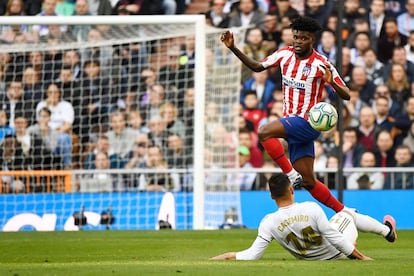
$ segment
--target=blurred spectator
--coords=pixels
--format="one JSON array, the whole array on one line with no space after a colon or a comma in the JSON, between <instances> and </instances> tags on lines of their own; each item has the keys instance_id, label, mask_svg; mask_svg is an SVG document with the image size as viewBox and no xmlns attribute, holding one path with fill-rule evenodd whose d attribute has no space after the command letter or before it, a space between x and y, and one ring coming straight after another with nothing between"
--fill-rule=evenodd
<instances>
[{"instance_id":1,"label":"blurred spectator","mask_svg":"<svg viewBox=\"0 0 414 276\"><path fill-rule=\"evenodd\" d=\"M45 52L43 52L39 50L34 50L30 52L29 53L27 59L26 68L31 67L35 70L39 77L41 82L45 85L47 85L56 78L54 74L55 74L54 69L59 68L60 64L59 63L55 63L49 62L45 59Z\"/></svg>"},{"instance_id":2,"label":"blurred spectator","mask_svg":"<svg viewBox=\"0 0 414 276\"><path fill-rule=\"evenodd\" d=\"M411 121L410 129L409 130L407 135L404 139L402 143L403 145L408 146L413 154L414 154L414 121Z\"/></svg>"},{"instance_id":3,"label":"blurred spectator","mask_svg":"<svg viewBox=\"0 0 414 276\"><path fill-rule=\"evenodd\" d=\"M81 59L84 63L84 67L86 61L94 60L99 62L100 68L103 74L109 73L109 66L111 65L114 52L112 46L99 46L95 47L90 47L81 49ZM102 42L104 39L102 32L96 28L91 28L87 34L86 41L93 43L91 44Z\"/></svg>"},{"instance_id":4,"label":"blurred spectator","mask_svg":"<svg viewBox=\"0 0 414 276\"><path fill-rule=\"evenodd\" d=\"M327 174L326 172L327 181L325 181L325 182L329 189L337 189L340 187L336 184L338 183L337 178L337 173L335 172L328 172ZM339 161L338 156L333 154L329 154L328 157L326 165L326 168L331 169L338 169L339 165ZM346 185L346 178L344 175L343 180L344 178L344 182Z\"/></svg>"},{"instance_id":5,"label":"blurred spectator","mask_svg":"<svg viewBox=\"0 0 414 276\"><path fill-rule=\"evenodd\" d=\"M395 116L395 127L393 130L393 137L395 141L396 145L400 145L402 141L407 135L408 132L410 128L411 122L413 122L414 120L414 96L410 96L407 100L404 110L399 114Z\"/></svg>"},{"instance_id":6,"label":"blurred spectator","mask_svg":"<svg viewBox=\"0 0 414 276\"><path fill-rule=\"evenodd\" d=\"M108 166L112 169L119 168L120 166L120 159L118 155L113 153L110 148L110 145L108 137L104 135L102 135L97 138L96 143L92 146L92 150L89 151L86 156L84 164L84 169L89 170L95 169L95 161L97 153L102 152L106 153L108 155L110 162L110 166Z\"/></svg>"},{"instance_id":7,"label":"blurred spectator","mask_svg":"<svg viewBox=\"0 0 414 276\"><path fill-rule=\"evenodd\" d=\"M73 107L71 103L61 99L61 92L59 88L56 84L53 83L48 86L46 94L46 99L38 103L36 107L36 114L39 114L39 112L43 107L47 107L51 112L51 119L48 125L53 129L62 132L70 133L74 119L74 111Z\"/></svg>"},{"instance_id":8,"label":"blurred spectator","mask_svg":"<svg viewBox=\"0 0 414 276\"><path fill-rule=\"evenodd\" d=\"M408 82L410 83L414 81L414 63L411 62L407 60L407 54L404 47L395 47L393 51L392 56L392 60L386 64L385 65L383 73L384 73L383 78L385 83L388 79L390 74L391 68L394 63L397 63L403 65L405 70Z\"/></svg>"},{"instance_id":9,"label":"blurred spectator","mask_svg":"<svg viewBox=\"0 0 414 276\"><path fill-rule=\"evenodd\" d=\"M264 22L264 13L259 7L256 0L240 0L236 7L229 15L230 19L228 27L236 27L254 25L259 28L263 30Z\"/></svg>"},{"instance_id":10,"label":"blurred spectator","mask_svg":"<svg viewBox=\"0 0 414 276\"><path fill-rule=\"evenodd\" d=\"M321 34L320 41L317 46L316 49L317 51L327 57L332 64L336 64L337 49L336 44L336 35L333 30L328 29L324 29Z\"/></svg>"},{"instance_id":11,"label":"blurred spectator","mask_svg":"<svg viewBox=\"0 0 414 276\"><path fill-rule=\"evenodd\" d=\"M224 7L226 3L226 0L211 0L210 2L210 6L209 10L205 13L206 19L206 23L209 25L220 28L227 28L229 23L229 18L228 14L224 12Z\"/></svg>"},{"instance_id":12,"label":"blurred spectator","mask_svg":"<svg viewBox=\"0 0 414 276\"><path fill-rule=\"evenodd\" d=\"M233 176L228 178L228 189L232 191L236 189L236 190L240 189L241 191L246 190L250 190L254 187L257 174L254 172L239 172ZM239 146L238 149L239 168L244 169L249 169L253 168L251 163L249 162L250 158L250 153L249 149L245 146Z\"/></svg>"},{"instance_id":13,"label":"blurred spectator","mask_svg":"<svg viewBox=\"0 0 414 276\"><path fill-rule=\"evenodd\" d=\"M113 111L110 116L110 125L111 129L104 135L108 137L110 146L110 150L112 154L118 155L120 159L124 160L128 153L132 150L136 133L134 130L126 126L125 114L120 111ZM120 168L124 166L123 161L118 167Z\"/></svg>"},{"instance_id":14,"label":"blurred spectator","mask_svg":"<svg viewBox=\"0 0 414 276\"><path fill-rule=\"evenodd\" d=\"M178 110L176 106L172 103L170 102L165 102L167 103L163 103L160 107L160 114L161 118L165 121L167 130L170 132L179 135L183 140L185 137L185 126L183 122L178 118Z\"/></svg>"},{"instance_id":15,"label":"blurred spectator","mask_svg":"<svg viewBox=\"0 0 414 276\"><path fill-rule=\"evenodd\" d=\"M167 149L165 153L165 158L168 164L169 168L187 168L192 165L192 152L189 152L187 147L184 144L183 138L176 134L173 134L168 137L167 144ZM179 181L182 183L184 181Z\"/></svg>"},{"instance_id":16,"label":"blurred spectator","mask_svg":"<svg viewBox=\"0 0 414 276\"><path fill-rule=\"evenodd\" d=\"M410 32L410 31L414 30L414 1L412 0L406 0L405 3L406 12L405 12L401 14L397 17L398 29L399 33L408 37Z\"/></svg>"},{"instance_id":17,"label":"blurred spectator","mask_svg":"<svg viewBox=\"0 0 414 276\"><path fill-rule=\"evenodd\" d=\"M154 68L150 67L147 67L143 68L140 74L140 82L138 88L139 99L140 103L140 108L149 104L150 90L152 86L156 84L157 78L156 70Z\"/></svg>"},{"instance_id":18,"label":"blurred spectator","mask_svg":"<svg viewBox=\"0 0 414 276\"><path fill-rule=\"evenodd\" d=\"M389 72L389 76L385 84L386 84L389 89L391 93L391 98L397 103L401 106L403 106L407 100L410 94L411 90L410 83L408 82L406 73L404 69L403 65L395 63L391 65L391 69Z\"/></svg>"},{"instance_id":19,"label":"blurred spectator","mask_svg":"<svg viewBox=\"0 0 414 276\"><path fill-rule=\"evenodd\" d=\"M387 189L414 189L414 172L396 172L394 173L388 173L385 181L384 188ZM404 145L401 145L396 148L395 153L396 167L407 168L413 168L414 164L412 160L412 153L409 147Z\"/></svg>"},{"instance_id":20,"label":"blurred spectator","mask_svg":"<svg viewBox=\"0 0 414 276\"><path fill-rule=\"evenodd\" d=\"M147 104L142 108L146 118L146 120L155 116L160 116L160 108L163 103L164 103L165 95L164 87L163 86L159 84L154 84L156 85L151 86L149 90L149 97L148 104Z\"/></svg>"},{"instance_id":21,"label":"blurred spectator","mask_svg":"<svg viewBox=\"0 0 414 276\"><path fill-rule=\"evenodd\" d=\"M91 27L90 25L70 25L69 28L68 32L70 32L77 42L86 41ZM75 9L72 15L75 16L88 16L92 15L89 10L89 1L87 0L76 0ZM93 2L106 2L104 1L90 1Z\"/></svg>"},{"instance_id":22,"label":"blurred spectator","mask_svg":"<svg viewBox=\"0 0 414 276\"><path fill-rule=\"evenodd\" d=\"M353 32L354 30L353 22L359 18L362 18L366 16L366 11L360 9L360 0L345 0L344 3L343 25L344 29L348 30L347 31L347 35L344 38L347 39L349 34ZM341 8L343 7L338 7Z\"/></svg>"},{"instance_id":23,"label":"blurred spectator","mask_svg":"<svg viewBox=\"0 0 414 276\"><path fill-rule=\"evenodd\" d=\"M23 74L22 82L23 80L24 97L28 100L34 101L36 103L42 100L43 98L43 91L46 87L44 82L41 82L39 74L33 67L27 66L24 71Z\"/></svg>"},{"instance_id":24,"label":"blurred spectator","mask_svg":"<svg viewBox=\"0 0 414 276\"><path fill-rule=\"evenodd\" d=\"M356 88L359 92L360 98L364 103L369 104L373 96L375 89L375 85L371 80L370 82L368 78L364 68L359 66L354 66L352 70L351 77L352 84L356 86Z\"/></svg>"},{"instance_id":25,"label":"blurred spectator","mask_svg":"<svg viewBox=\"0 0 414 276\"><path fill-rule=\"evenodd\" d=\"M47 35L41 36L40 37L41 42L46 43L50 45L56 45L75 41L75 36L72 35L72 33L66 30L63 32L60 27L59 25L48 25L48 31Z\"/></svg>"},{"instance_id":26,"label":"blurred spectator","mask_svg":"<svg viewBox=\"0 0 414 276\"><path fill-rule=\"evenodd\" d=\"M300 14L299 13L293 6L292 8L291 1L289 0L276 0L276 9L275 11L279 21L279 24L282 24L282 20L284 17L289 18L293 18L298 16Z\"/></svg>"},{"instance_id":27,"label":"blurred spectator","mask_svg":"<svg viewBox=\"0 0 414 276\"><path fill-rule=\"evenodd\" d=\"M351 53L350 51L351 57L351 63L355 65L358 60L362 60L362 56L365 50L366 51L370 46L370 37L368 32L359 32L355 34L354 45L355 46L351 48Z\"/></svg>"},{"instance_id":28,"label":"blurred spectator","mask_svg":"<svg viewBox=\"0 0 414 276\"><path fill-rule=\"evenodd\" d=\"M157 146L164 152L166 151L168 144L167 145L168 137L173 134L167 129L167 124L165 120L158 115L159 116L155 116L151 117L147 123L150 131L148 134L148 136L152 144Z\"/></svg>"},{"instance_id":29,"label":"blurred spectator","mask_svg":"<svg viewBox=\"0 0 414 276\"><path fill-rule=\"evenodd\" d=\"M127 158L128 161L125 166L126 169L138 168L142 168L146 167L147 159L147 153L148 149L150 146L150 141L147 134L143 133L136 135L134 142L134 144L132 150L128 153Z\"/></svg>"},{"instance_id":30,"label":"blurred spectator","mask_svg":"<svg viewBox=\"0 0 414 276\"><path fill-rule=\"evenodd\" d=\"M141 113L138 109L132 109L128 111L130 112L125 113L127 114L127 118L128 126L133 129L136 133L137 134L148 134L150 130L144 124L143 117Z\"/></svg>"},{"instance_id":31,"label":"blurred spectator","mask_svg":"<svg viewBox=\"0 0 414 276\"><path fill-rule=\"evenodd\" d=\"M112 80L114 86L116 85L122 94L129 90L135 90L137 85L139 85L140 77L140 72L142 72L142 69L149 64L149 55L146 42L132 42L116 46L113 52L113 56L110 64L106 71L110 71ZM120 34L128 30L119 30ZM129 25L121 25L123 28Z\"/></svg>"},{"instance_id":32,"label":"blurred spectator","mask_svg":"<svg viewBox=\"0 0 414 276\"><path fill-rule=\"evenodd\" d=\"M401 108L403 108L391 98L391 94L388 87L385 85L378 85L375 90L374 97L372 102L372 106L374 113L376 113L376 109L375 102L378 97L383 96L381 97L385 97L388 99L389 111L389 115L395 118L395 116L396 116L402 112Z\"/></svg>"},{"instance_id":33,"label":"blurred spectator","mask_svg":"<svg viewBox=\"0 0 414 276\"><path fill-rule=\"evenodd\" d=\"M408 40L407 36L403 35L404 34L399 33L396 18L389 17L384 20L384 27L385 31L383 35L379 37L377 49L378 58L382 63L386 63L390 61L392 57L394 48L397 47L402 47L406 45Z\"/></svg>"},{"instance_id":34,"label":"blurred spectator","mask_svg":"<svg viewBox=\"0 0 414 276\"><path fill-rule=\"evenodd\" d=\"M244 102L245 108L242 113L245 118L253 123L254 127L254 133L258 133L259 124L262 119L267 117L266 116L266 111L263 110L258 108L258 100L257 95L255 90L246 90L244 96Z\"/></svg>"},{"instance_id":35,"label":"blurred spectator","mask_svg":"<svg viewBox=\"0 0 414 276\"><path fill-rule=\"evenodd\" d=\"M73 14L75 10L75 4L70 0L58 0L56 1L56 5L55 12L60 16L69 16Z\"/></svg>"},{"instance_id":36,"label":"blurred spectator","mask_svg":"<svg viewBox=\"0 0 414 276\"><path fill-rule=\"evenodd\" d=\"M51 112L48 107L43 107L38 111L37 118L37 123L31 126L26 130L29 135L38 137L43 142L43 146L47 148L48 150L61 159L65 168L71 168L72 164L72 137L67 133L63 132L59 132L56 130L51 128L49 125L51 118Z\"/></svg>"},{"instance_id":37,"label":"blurred spectator","mask_svg":"<svg viewBox=\"0 0 414 276\"><path fill-rule=\"evenodd\" d=\"M376 140L376 148L374 151L376 159L376 167L394 167L396 163L395 156L394 157L395 152L394 143L391 135L389 131L385 130L381 130L378 134ZM385 176L389 173L384 173Z\"/></svg>"},{"instance_id":38,"label":"blurred spectator","mask_svg":"<svg viewBox=\"0 0 414 276\"><path fill-rule=\"evenodd\" d=\"M310 0L306 0L305 3L305 16L315 19L322 26L326 26L327 20L329 15L332 11L334 1L330 1Z\"/></svg>"},{"instance_id":39,"label":"blurred spectator","mask_svg":"<svg viewBox=\"0 0 414 276\"><path fill-rule=\"evenodd\" d=\"M108 154L105 152L97 152L96 157L94 161L95 172L88 178L88 177L80 179L80 192L113 192L113 182L114 180L110 173L102 172L98 170L106 170L110 169L110 162Z\"/></svg>"},{"instance_id":40,"label":"blurred spectator","mask_svg":"<svg viewBox=\"0 0 414 276\"><path fill-rule=\"evenodd\" d=\"M54 11L56 10L57 0L43 0L42 5L42 11L37 15L40 16L58 16L58 14ZM33 27L33 31L34 31L40 36L44 36L48 34L49 30L47 25L34 25ZM67 27L63 25L60 26L62 32L66 32Z\"/></svg>"},{"instance_id":41,"label":"blurred spectator","mask_svg":"<svg viewBox=\"0 0 414 276\"><path fill-rule=\"evenodd\" d=\"M253 72L252 77L248 79L243 83L243 87L240 96L240 101L244 106L245 109L247 107L244 105L245 97L247 91L256 91L258 101L257 108L258 108L264 111L268 108L269 104L273 101L273 93L277 86L270 80L266 71L261 72Z\"/></svg>"},{"instance_id":42,"label":"blurred spectator","mask_svg":"<svg viewBox=\"0 0 414 276\"><path fill-rule=\"evenodd\" d=\"M43 0L33 0L29 1L24 1L24 3L25 13L28 15L36 15L40 13L42 9L42 4Z\"/></svg>"},{"instance_id":43,"label":"blurred spectator","mask_svg":"<svg viewBox=\"0 0 414 276\"><path fill-rule=\"evenodd\" d=\"M139 188L140 191L157 192L176 191L174 192L180 191L180 184L178 181L176 174L172 174L160 172L153 172L145 175L141 175L140 183ZM155 145L153 145L148 148L148 157L147 161L146 168L151 169L167 169L169 164L164 160L163 155L161 148Z\"/></svg>"},{"instance_id":44,"label":"blurred spectator","mask_svg":"<svg viewBox=\"0 0 414 276\"><path fill-rule=\"evenodd\" d=\"M366 151L365 147L358 142L358 132L356 128L348 128L343 131L343 140L342 151L344 159L343 164L343 168L351 168L360 167L360 161L362 154ZM337 152L341 149L337 148L336 150Z\"/></svg>"},{"instance_id":45,"label":"blurred spectator","mask_svg":"<svg viewBox=\"0 0 414 276\"><path fill-rule=\"evenodd\" d=\"M88 10L91 15L110 15L112 14L112 10L111 1L109 0L88 0L88 5L89 9Z\"/></svg>"},{"instance_id":46,"label":"blurred spectator","mask_svg":"<svg viewBox=\"0 0 414 276\"><path fill-rule=\"evenodd\" d=\"M359 117L358 138L358 143L364 146L368 150L374 150L376 143L376 137L380 130L380 128L376 125L375 120L375 115L371 107L365 106L361 108Z\"/></svg>"},{"instance_id":47,"label":"blurred spectator","mask_svg":"<svg viewBox=\"0 0 414 276\"><path fill-rule=\"evenodd\" d=\"M263 39L262 30L256 27L257 28L252 28L247 31L246 39L246 43L243 48L243 52L248 56L256 60L262 60L270 54L271 50L267 45L263 43ZM252 77L252 70L245 66L242 66L242 82L243 82Z\"/></svg>"},{"instance_id":48,"label":"blurred spectator","mask_svg":"<svg viewBox=\"0 0 414 276\"><path fill-rule=\"evenodd\" d=\"M13 128L14 124L15 114L19 112L22 112L26 118L33 118L34 112L35 112L34 107L35 103L31 101L27 101L24 97L24 92L22 82L17 80L15 81L11 81L6 84L6 93L1 95L0 96L1 109L5 111L9 119L9 123ZM28 120L30 124L33 120Z\"/></svg>"},{"instance_id":49,"label":"blurred spectator","mask_svg":"<svg viewBox=\"0 0 414 276\"><path fill-rule=\"evenodd\" d=\"M81 122L82 126L82 131L81 129L82 136L87 137L89 132L97 132L105 130L109 115L112 111L115 105L116 98L111 91L110 81L108 77L101 73L101 67L99 61L95 60L89 60L84 63L84 71L80 81L80 86L82 98L82 103L81 105L83 109Z\"/></svg>"},{"instance_id":50,"label":"blurred spectator","mask_svg":"<svg viewBox=\"0 0 414 276\"><path fill-rule=\"evenodd\" d=\"M326 168L327 160L327 155L325 152L325 150L320 140L315 140L314 143L314 150L315 154L314 161L314 168L317 178L322 181L323 179L323 174L318 171Z\"/></svg>"},{"instance_id":51,"label":"blurred spectator","mask_svg":"<svg viewBox=\"0 0 414 276\"><path fill-rule=\"evenodd\" d=\"M339 132L335 129L337 128L331 128L333 129L327 131L321 132L321 134L318 139L319 140L320 140L327 155L331 155L331 154L339 144Z\"/></svg>"},{"instance_id":52,"label":"blurred spectator","mask_svg":"<svg viewBox=\"0 0 414 276\"><path fill-rule=\"evenodd\" d=\"M389 101L387 97L382 96L378 96L374 101L375 105L375 109L376 123L381 129L385 129L389 131L391 131L394 125L394 118L389 115Z\"/></svg>"},{"instance_id":53,"label":"blurred spectator","mask_svg":"<svg viewBox=\"0 0 414 276\"><path fill-rule=\"evenodd\" d=\"M281 30L281 42L278 48L279 49L285 47L294 45L293 44L293 36L292 29L289 27L283 27Z\"/></svg>"},{"instance_id":54,"label":"blurred spectator","mask_svg":"<svg viewBox=\"0 0 414 276\"><path fill-rule=\"evenodd\" d=\"M351 190L354 189L383 189L384 183L384 175L380 172L355 172L348 176L347 183L347 189ZM372 168L376 166L376 161L374 153L370 151L367 151L362 154L360 161L360 167L365 168ZM368 181L369 185L362 187L361 182L363 176L367 177Z\"/></svg>"},{"instance_id":55,"label":"blurred spectator","mask_svg":"<svg viewBox=\"0 0 414 276\"><path fill-rule=\"evenodd\" d=\"M165 88L167 98L173 97L175 101L179 102L183 102L184 92L187 87L190 81L193 77L194 71L186 65L180 65L180 50L179 46L171 46L168 50L168 59L167 64L159 69L158 76L158 80Z\"/></svg>"},{"instance_id":56,"label":"blurred spectator","mask_svg":"<svg viewBox=\"0 0 414 276\"><path fill-rule=\"evenodd\" d=\"M369 25L371 34L373 49L377 50L376 46L378 42L379 37L384 34L384 19L387 17L392 16L390 12L385 10L386 6L384 0L372 0L370 6L370 10L368 14Z\"/></svg>"},{"instance_id":57,"label":"blurred spectator","mask_svg":"<svg viewBox=\"0 0 414 276\"><path fill-rule=\"evenodd\" d=\"M195 57L195 35L188 35L187 37L186 35L184 42L181 46L181 51L179 59L180 66L185 66L188 68L194 69Z\"/></svg>"},{"instance_id":58,"label":"blurred spectator","mask_svg":"<svg viewBox=\"0 0 414 276\"><path fill-rule=\"evenodd\" d=\"M25 39L26 42L37 42L38 38L37 33L33 32L31 26L25 25L2 25L0 28L0 40L4 43L14 43L18 35L22 35ZM5 9L4 16L25 16L24 8L24 4L22 0L8 0Z\"/></svg>"},{"instance_id":59,"label":"blurred spectator","mask_svg":"<svg viewBox=\"0 0 414 276\"><path fill-rule=\"evenodd\" d=\"M369 39L371 46L373 43L371 42L375 39L373 33L370 32L369 21L365 18L356 18L353 24L353 32L349 34L346 40L345 45L350 48L355 48L355 38L357 34L362 33L368 33L369 35Z\"/></svg>"},{"instance_id":60,"label":"blurred spectator","mask_svg":"<svg viewBox=\"0 0 414 276\"><path fill-rule=\"evenodd\" d=\"M351 81L351 77L354 65L351 63L351 57L350 48L348 47L343 47L342 50L342 69L341 74L345 82L348 83Z\"/></svg>"},{"instance_id":61,"label":"blurred spectator","mask_svg":"<svg viewBox=\"0 0 414 276\"><path fill-rule=\"evenodd\" d=\"M413 62L414 62L414 30L412 31L411 31L409 35L407 44L404 47L406 51L406 57L408 61Z\"/></svg>"},{"instance_id":62,"label":"blurred spectator","mask_svg":"<svg viewBox=\"0 0 414 276\"><path fill-rule=\"evenodd\" d=\"M14 121L16 132L16 140L20 143L22 148L23 154L28 162L29 169L38 170L44 170L61 169L61 159L59 155L54 155L50 149L49 146L44 143L41 138L35 135L30 135L27 128L28 126L28 120L23 116L25 115L17 114Z\"/></svg>"},{"instance_id":63,"label":"blurred spectator","mask_svg":"<svg viewBox=\"0 0 414 276\"><path fill-rule=\"evenodd\" d=\"M379 60L378 62L376 51L372 48L367 48L362 54L361 59L359 59L355 62L355 66L360 66L364 68L368 79L369 81L374 83L374 85L379 85L384 83L384 81L382 77L383 76L384 66Z\"/></svg>"},{"instance_id":64,"label":"blurred spectator","mask_svg":"<svg viewBox=\"0 0 414 276\"><path fill-rule=\"evenodd\" d=\"M23 153L23 150L20 143L17 141L16 136L12 135L13 136L6 136L0 144L0 166L2 171L26 170L29 169L29 161ZM11 176L2 177L1 182L3 186L2 190L7 193L11 192L16 193L24 192L25 185L22 181L18 180Z\"/></svg>"},{"instance_id":65,"label":"blurred spectator","mask_svg":"<svg viewBox=\"0 0 414 276\"><path fill-rule=\"evenodd\" d=\"M269 53L275 51L278 47L281 41L281 35L279 30L278 19L276 14L272 13L269 13L265 15L264 20L264 26L262 32L263 40L263 44L269 49Z\"/></svg>"},{"instance_id":66,"label":"blurred spectator","mask_svg":"<svg viewBox=\"0 0 414 276\"><path fill-rule=\"evenodd\" d=\"M15 129L8 124L8 120L7 113L5 110L0 110L0 144L6 136L15 135Z\"/></svg>"},{"instance_id":67,"label":"blurred spectator","mask_svg":"<svg viewBox=\"0 0 414 276\"><path fill-rule=\"evenodd\" d=\"M119 0L117 1L111 1L113 8L112 14L116 15L123 14L127 14L136 15L140 13L142 6L142 5L144 1L142 0Z\"/></svg>"},{"instance_id":68,"label":"blurred spectator","mask_svg":"<svg viewBox=\"0 0 414 276\"><path fill-rule=\"evenodd\" d=\"M263 164L263 154L261 150L259 148L257 142L257 138L253 139L254 135L258 136L256 134L252 132L245 128L241 128L240 130L239 128L238 139L239 145L247 147L249 150L249 155L250 157L249 162L253 167L257 168L261 168ZM256 140L256 142L253 141Z\"/></svg>"},{"instance_id":69,"label":"blurred spectator","mask_svg":"<svg viewBox=\"0 0 414 276\"><path fill-rule=\"evenodd\" d=\"M65 50L62 61L63 62L62 67L69 66L67 67L71 68L73 79L80 79L80 78L82 74L82 66L80 60L80 56L79 52L73 49Z\"/></svg>"}]
</instances>

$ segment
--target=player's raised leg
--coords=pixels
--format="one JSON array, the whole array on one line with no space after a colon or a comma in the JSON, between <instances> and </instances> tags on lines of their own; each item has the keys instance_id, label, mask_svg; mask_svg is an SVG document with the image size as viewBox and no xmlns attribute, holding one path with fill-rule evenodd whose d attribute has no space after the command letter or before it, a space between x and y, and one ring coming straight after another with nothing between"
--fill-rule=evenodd
<instances>
[{"instance_id":1,"label":"player's raised leg","mask_svg":"<svg viewBox=\"0 0 414 276\"><path fill-rule=\"evenodd\" d=\"M258 133L260 141L264 148L268 154L272 159L280 168L284 174L286 174L294 187L300 187L302 183L302 179L300 174L294 169L291 163L285 154L285 150L278 138L286 138L286 133L283 124L279 121L272 121L261 127Z\"/></svg>"}]
</instances>

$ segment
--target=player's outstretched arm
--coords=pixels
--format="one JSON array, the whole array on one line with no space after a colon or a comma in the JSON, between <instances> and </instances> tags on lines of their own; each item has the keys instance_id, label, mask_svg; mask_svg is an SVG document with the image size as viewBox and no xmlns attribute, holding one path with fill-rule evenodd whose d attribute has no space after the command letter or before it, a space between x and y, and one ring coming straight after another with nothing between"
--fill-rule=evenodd
<instances>
[{"instance_id":1,"label":"player's outstretched arm","mask_svg":"<svg viewBox=\"0 0 414 276\"><path fill-rule=\"evenodd\" d=\"M231 50L247 67L253 71L258 72L265 70L265 69L261 64L260 62L254 60L248 56L246 55L235 45L233 32L227 31L226 31L221 34L221 40L225 46Z\"/></svg>"},{"instance_id":2,"label":"player's outstretched arm","mask_svg":"<svg viewBox=\"0 0 414 276\"><path fill-rule=\"evenodd\" d=\"M236 252L228 252L211 258L208 260L235 260L236 258Z\"/></svg>"}]
</instances>

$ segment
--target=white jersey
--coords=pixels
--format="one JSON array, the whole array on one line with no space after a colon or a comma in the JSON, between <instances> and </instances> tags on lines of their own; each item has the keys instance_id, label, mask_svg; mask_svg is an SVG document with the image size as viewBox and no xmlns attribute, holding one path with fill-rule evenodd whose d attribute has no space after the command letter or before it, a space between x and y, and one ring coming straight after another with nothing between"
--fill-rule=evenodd
<instances>
[{"instance_id":1,"label":"white jersey","mask_svg":"<svg viewBox=\"0 0 414 276\"><path fill-rule=\"evenodd\" d=\"M250 248L236 253L236 260L254 260L260 258L269 244L274 239L298 259L311 260L322 260L343 259L350 255L354 249L353 243L340 233L340 229L334 223L330 223L322 209L319 205L313 202L305 202L301 203L296 203L289 206L280 208L279 210L264 217L261 222L258 231L258 236Z\"/></svg>"}]
</instances>

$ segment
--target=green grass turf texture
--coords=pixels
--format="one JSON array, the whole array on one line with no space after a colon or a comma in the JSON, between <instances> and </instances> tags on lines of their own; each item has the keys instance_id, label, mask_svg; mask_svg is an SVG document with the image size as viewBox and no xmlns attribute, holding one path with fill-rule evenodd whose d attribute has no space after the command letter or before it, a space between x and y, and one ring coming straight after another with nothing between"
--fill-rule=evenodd
<instances>
[{"instance_id":1,"label":"green grass turf texture","mask_svg":"<svg viewBox=\"0 0 414 276\"><path fill-rule=\"evenodd\" d=\"M209 261L208 258L228 251L236 251L248 248L256 236L256 230L248 229L232 229L230 230L184 231L163 230L159 231L107 231L51 232L16 232L10 233L0 232L0 275L182 275L290 275L395 275L414 275L414 231L402 230L398 232L398 240L392 244L385 241L382 237L371 234L360 234L358 241L358 248L367 255L375 259L375 261L365 262L354 260L328 261L298 261L274 241L270 245L260 261Z\"/></svg>"}]
</instances>

